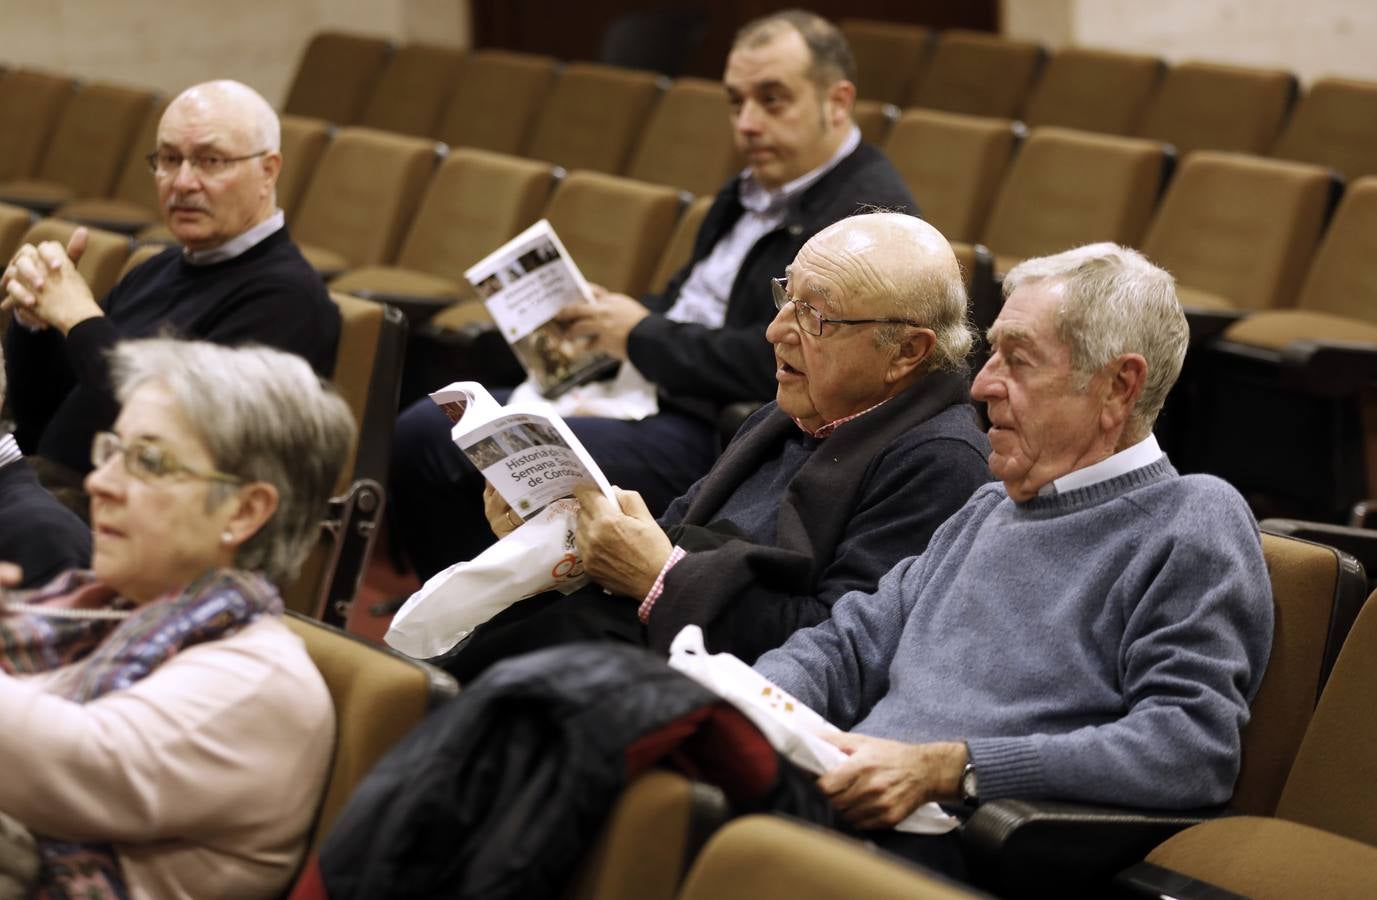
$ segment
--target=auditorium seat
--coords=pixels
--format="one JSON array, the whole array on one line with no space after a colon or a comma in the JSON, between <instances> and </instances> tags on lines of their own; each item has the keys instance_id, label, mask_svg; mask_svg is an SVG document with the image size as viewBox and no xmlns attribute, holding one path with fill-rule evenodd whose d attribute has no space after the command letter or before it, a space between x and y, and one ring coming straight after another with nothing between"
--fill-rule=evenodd
<instances>
[{"instance_id":1,"label":"auditorium seat","mask_svg":"<svg viewBox=\"0 0 1377 900\"><path fill-rule=\"evenodd\" d=\"M879 146L884 143L893 125L900 117L900 110L895 105L873 100L861 100L854 103L853 116L860 131L862 139L868 143Z\"/></svg>"},{"instance_id":2,"label":"auditorium seat","mask_svg":"<svg viewBox=\"0 0 1377 900\"><path fill-rule=\"evenodd\" d=\"M154 243L138 243L129 255L119 272L116 283L135 268L167 249L166 244Z\"/></svg>"},{"instance_id":3,"label":"auditorium seat","mask_svg":"<svg viewBox=\"0 0 1377 900\"><path fill-rule=\"evenodd\" d=\"M1094 241L1111 241L1136 247L1145 231L1169 165L1169 156L1163 145L1151 141L1047 127L1032 130L1012 162L979 238L995 255L995 269L1000 275L1024 258L1051 254Z\"/></svg>"},{"instance_id":4,"label":"auditorium seat","mask_svg":"<svg viewBox=\"0 0 1377 900\"><path fill-rule=\"evenodd\" d=\"M159 123L169 101L163 98L149 107L127 151L113 190L109 197L87 197L71 200L61 205L53 214L58 217L121 233L132 234L161 219L155 179L146 159L147 155L156 150Z\"/></svg>"},{"instance_id":5,"label":"auditorium seat","mask_svg":"<svg viewBox=\"0 0 1377 900\"><path fill-rule=\"evenodd\" d=\"M116 282L131 251L132 240L127 236L90 227L87 247L77 265L77 270L83 277L95 298L102 298ZM53 218L45 218L33 223L20 241L24 244L36 244L46 241L56 241L66 246L77 224Z\"/></svg>"},{"instance_id":6,"label":"auditorium seat","mask_svg":"<svg viewBox=\"0 0 1377 900\"><path fill-rule=\"evenodd\" d=\"M18 249L34 219L33 213L25 208L8 204L0 203L0 260L8 261Z\"/></svg>"},{"instance_id":7,"label":"auditorium seat","mask_svg":"<svg viewBox=\"0 0 1377 900\"><path fill-rule=\"evenodd\" d=\"M925 69L908 101L908 105L968 114L1006 118L1016 118L1041 66L1045 52L1041 45L1030 41L1015 40L986 33L955 29L940 33L931 61Z\"/></svg>"},{"instance_id":8,"label":"auditorium seat","mask_svg":"<svg viewBox=\"0 0 1377 900\"><path fill-rule=\"evenodd\" d=\"M673 276L691 260L695 240L702 223L715 198L711 195L697 197L681 215L660 257L650 283L649 291L662 294Z\"/></svg>"},{"instance_id":9,"label":"auditorium seat","mask_svg":"<svg viewBox=\"0 0 1377 900\"><path fill-rule=\"evenodd\" d=\"M1180 163L1140 247L1146 255L1175 276L1182 305L1205 309L1273 309L1293 303L1307 265L1317 245L1337 186L1329 171L1318 166L1200 150ZM1196 339L1210 336L1194 328Z\"/></svg>"},{"instance_id":10,"label":"auditorium seat","mask_svg":"<svg viewBox=\"0 0 1377 900\"><path fill-rule=\"evenodd\" d=\"M589 171L573 171L556 187L544 214L588 282L637 298L647 291L659 259L685 203L686 195L671 188Z\"/></svg>"},{"instance_id":11,"label":"auditorium seat","mask_svg":"<svg viewBox=\"0 0 1377 900\"><path fill-rule=\"evenodd\" d=\"M985 223L996 194L1025 130L1012 121L918 109L907 110L892 130L883 148L917 201L923 216L951 241L974 242Z\"/></svg>"},{"instance_id":12,"label":"auditorium seat","mask_svg":"<svg viewBox=\"0 0 1377 900\"><path fill-rule=\"evenodd\" d=\"M538 117L533 135L524 155L559 165L570 171L578 169L613 174L622 172L643 126L662 92L668 85L668 79L653 73L593 63L571 63L560 73Z\"/></svg>"},{"instance_id":13,"label":"auditorium seat","mask_svg":"<svg viewBox=\"0 0 1377 900\"><path fill-rule=\"evenodd\" d=\"M1108 883L1118 871L1141 860L1151 849L1172 834L1222 813L1273 816L1286 801L1293 764L1304 752L1302 744L1322 693L1339 676L1342 648L1367 593L1362 570L1353 558L1330 547L1270 533L1260 536L1273 594L1275 630L1267 667L1242 733L1242 764L1232 799L1225 809L1155 811L1044 800L996 800L980 804L960 835L970 869L986 876L985 886L1004 897L1111 896Z\"/></svg>"},{"instance_id":14,"label":"auditorium seat","mask_svg":"<svg viewBox=\"0 0 1377 900\"><path fill-rule=\"evenodd\" d=\"M453 147L464 146L502 153L519 154L525 151L537 116L556 78L559 64L553 57L494 49L476 50L464 59L451 97L433 137Z\"/></svg>"},{"instance_id":15,"label":"auditorium seat","mask_svg":"<svg viewBox=\"0 0 1377 900\"><path fill-rule=\"evenodd\" d=\"M1030 127L1049 125L1120 135L1130 134L1166 70L1164 60L1155 56L1068 46L1051 54L1026 105L1022 119Z\"/></svg>"},{"instance_id":16,"label":"auditorium seat","mask_svg":"<svg viewBox=\"0 0 1377 900\"><path fill-rule=\"evenodd\" d=\"M280 117L283 163L277 179L277 203L291 221L328 145L335 134L335 127L324 120L287 114Z\"/></svg>"},{"instance_id":17,"label":"auditorium seat","mask_svg":"<svg viewBox=\"0 0 1377 900\"><path fill-rule=\"evenodd\" d=\"M1313 83L1302 97L1288 119L1285 128L1270 152L1270 156L1330 166L1350 180L1377 173L1377 82L1351 80L1336 78L1321 78Z\"/></svg>"},{"instance_id":18,"label":"auditorium seat","mask_svg":"<svg viewBox=\"0 0 1377 900\"><path fill-rule=\"evenodd\" d=\"M932 30L922 26L852 18L841 20L838 25L850 48L856 64L857 98L901 105L907 101L932 48L934 38Z\"/></svg>"},{"instance_id":19,"label":"auditorium seat","mask_svg":"<svg viewBox=\"0 0 1377 900\"><path fill-rule=\"evenodd\" d=\"M1204 149L1259 154L1266 152L1276 138L1297 91L1297 81L1292 73L1278 69L1249 68L1200 62L1184 62L1171 67L1150 101L1134 133L1140 136L1173 144L1181 158L1194 151Z\"/></svg>"},{"instance_id":20,"label":"auditorium seat","mask_svg":"<svg viewBox=\"0 0 1377 900\"><path fill-rule=\"evenodd\" d=\"M1357 180L1347 191L1311 261L1291 308L1256 311L1226 326L1218 339L1196 354L1184 432L1187 461L1192 467L1221 474L1243 490L1263 495L1277 513L1334 520L1377 488L1377 279L1377 175Z\"/></svg>"},{"instance_id":21,"label":"auditorium seat","mask_svg":"<svg viewBox=\"0 0 1377 900\"><path fill-rule=\"evenodd\" d=\"M1155 897L1164 895L1205 897L1208 886L1252 897L1369 897L1377 895L1377 812L1377 718L1372 715L1373 694L1377 687L1377 602L1369 599L1351 630L1311 718L1274 811L1207 821L1175 835L1148 853L1145 866L1136 867L1119 880ZM1194 879L1195 883L1161 880L1173 874Z\"/></svg>"},{"instance_id":22,"label":"auditorium seat","mask_svg":"<svg viewBox=\"0 0 1377 900\"><path fill-rule=\"evenodd\" d=\"M874 846L835 832L776 816L750 815L734 820L717 831L707 843L688 874L678 900L753 900L764 897L786 897L792 900L834 900L865 897L869 900L956 900L987 896L899 858L876 850Z\"/></svg>"},{"instance_id":23,"label":"auditorium seat","mask_svg":"<svg viewBox=\"0 0 1377 900\"><path fill-rule=\"evenodd\" d=\"M442 162L431 179L402 244L395 267L378 265L349 270L331 283L334 290L398 305L415 325L444 306L475 295L463 279L463 271L538 219L560 172L549 164L470 148L457 148Z\"/></svg>"},{"instance_id":24,"label":"auditorium seat","mask_svg":"<svg viewBox=\"0 0 1377 900\"><path fill-rule=\"evenodd\" d=\"M399 47L388 60L356 124L373 128L421 137L431 137L436 130L440 117L454 90L465 54L462 49L409 42Z\"/></svg>"},{"instance_id":25,"label":"auditorium seat","mask_svg":"<svg viewBox=\"0 0 1377 900\"><path fill-rule=\"evenodd\" d=\"M74 80L67 77L15 68L0 74L0 120L6 124L0 131L0 183L26 178L35 174L43 160L48 141L75 88Z\"/></svg>"},{"instance_id":26,"label":"auditorium seat","mask_svg":"<svg viewBox=\"0 0 1377 900\"><path fill-rule=\"evenodd\" d=\"M698 195L714 195L729 177L742 168L743 162L735 146L728 102L720 82L688 77L676 80L660 99L642 132L626 172L627 176L642 181L674 187Z\"/></svg>"},{"instance_id":27,"label":"auditorium seat","mask_svg":"<svg viewBox=\"0 0 1377 900\"><path fill-rule=\"evenodd\" d=\"M638 776L621 793L562 895L562 900L674 900L687 869L706 839L729 817L728 803L718 787L692 781L679 773L653 769Z\"/></svg>"},{"instance_id":28,"label":"auditorium seat","mask_svg":"<svg viewBox=\"0 0 1377 900\"><path fill-rule=\"evenodd\" d=\"M292 221L291 231L304 256L327 278L353 267L391 263L442 149L432 141L357 127L341 128L324 153Z\"/></svg>"},{"instance_id":29,"label":"auditorium seat","mask_svg":"<svg viewBox=\"0 0 1377 900\"><path fill-rule=\"evenodd\" d=\"M281 109L283 113L323 119L341 126L354 124L362 113L394 47L384 38L335 32L322 32L315 35L304 50Z\"/></svg>"},{"instance_id":30,"label":"auditorium seat","mask_svg":"<svg viewBox=\"0 0 1377 900\"><path fill-rule=\"evenodd\" d=\"M0 200L26 206L45 215L67 200L79 197L106 197L110 195L135 136L155 99L152 93L100 83L88 83L79 87L65 105L33 178L0 182Z\"/></svg>"}]
</instances>

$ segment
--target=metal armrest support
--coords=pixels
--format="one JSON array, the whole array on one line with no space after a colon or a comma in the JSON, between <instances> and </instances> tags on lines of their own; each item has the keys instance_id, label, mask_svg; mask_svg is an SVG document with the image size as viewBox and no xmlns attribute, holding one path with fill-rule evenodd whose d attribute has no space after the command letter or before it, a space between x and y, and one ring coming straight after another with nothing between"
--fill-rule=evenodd
<instances>
[{"instance_id":1,"label":"metal armrest support","mask_svg":"<svg viewBox=\"0 0 1377 900\"><path fill-rule=\"evenodd\" d=\"M331 499L326 521L322 522L323 538L330 547L325 569L328 575L322 584L315 617L328 624L343 628L363 576L366 562L371 552L384 506L384 489L379 483L370 479L354 481L345 494Z\"/></svg>"},{"instance_id":2,"label":"metal armrest support","mask_svg":"<svg viewBox=\"0 0 1377 900\"><path fill-rule=\"evenodd\" d=\"M960 839L971 871L982 875L990 889L1002 896L1070 896L1080 894L1102 895L1114 875L1133 863L1140 862L1151 849L1176 832L1220 814L1220 810L1155 811L1050 801L996 800L980 805L963 827Z\"/></svg>"}]
</instances>

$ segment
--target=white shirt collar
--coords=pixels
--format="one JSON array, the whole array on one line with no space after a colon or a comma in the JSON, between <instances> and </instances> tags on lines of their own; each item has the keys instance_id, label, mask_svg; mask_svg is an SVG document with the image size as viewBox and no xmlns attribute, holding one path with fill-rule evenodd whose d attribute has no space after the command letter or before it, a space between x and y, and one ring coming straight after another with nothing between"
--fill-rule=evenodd
<instances>
[{"instance_id":1,"label":"white shirt collar","mask_svg":"<svg viewBox=\"0 0 1377 900\"><path fill-rule=\"evenodd\" d=\"M831 158L820 166L774 190L764 188L756 179L753 171L748 167L740 173L741 184L739 198L743 206L750 211L760 213L780 207L789 199L805 190L838 164L858 147L861 140L859 128L853 123L846 137Z\"/></svg>"},{"instance_id":2,"label":"white shirt collar","mask_svg":"<svg viewBox=\"0 0 1377 900\"><path fill-rule=\"evenodd\" d=\"M285 214L280 208L263 221L216 247L200 251L184 250L184 258L189 264L199 266L223 262L241 255L280 229L285 225Z\"/></svg>"},{"instance_id":3,"label":"white shirt collar","mask_svg":"<svg viewBox=\"0 0 1377 900\"><path fill-rule=\"evenodd\" d=\"M1115 478L1156 462L1163 454L1151 431L1145 439L1094 464L1074 471L1055 479L1038 491L1038 495L1058 494L1086 487Z\"/></svg>"},{"instance_id":4,"label":"white shirt collar","mask_svg":"<svg viewBox=\"0 0 1377 900\"><path fill-rule=\"evenodd\" d=\"M12 433L0 437L0 468L22 459L22 454Z\"/></svg>"}]
</instances>

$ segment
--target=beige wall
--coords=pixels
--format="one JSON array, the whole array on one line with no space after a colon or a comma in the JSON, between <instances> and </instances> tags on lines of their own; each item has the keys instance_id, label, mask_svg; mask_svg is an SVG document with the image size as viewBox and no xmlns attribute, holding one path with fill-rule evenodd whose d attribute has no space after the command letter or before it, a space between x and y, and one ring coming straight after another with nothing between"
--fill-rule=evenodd
<instances>
[{"instance_id":1,"label":"beige wall","mask_svg":"<svg viewBox=\"0 0 1377 900\"><path fill-rule=\"evenodd\" d=\"M1074 44L1155 53L1172 61L1198 59L1291 69L1305 81L1331 74L1377 81L1377 4L1369 0L1134 0L1003 0L1004 31L1011 35L1038 39L1052 46Z\"/></svg>"},{"instance_id":2,"label":"beige wall","mask_svg":"<svg viewBox=\"0 0 1377 900\"><path fill-rule=\"evenodd\" d=\"M310 36L321 29L337 29L389 36L398 41L420 40L467 47L469 40L468 11L466 0L234 0L187 0L182 3L94 0L0 0L0 65L35 67L173 93L192 83L218 77L234 78L252 85L277 105L283 100L301 52Z\"/></svg>"}]
</instances>

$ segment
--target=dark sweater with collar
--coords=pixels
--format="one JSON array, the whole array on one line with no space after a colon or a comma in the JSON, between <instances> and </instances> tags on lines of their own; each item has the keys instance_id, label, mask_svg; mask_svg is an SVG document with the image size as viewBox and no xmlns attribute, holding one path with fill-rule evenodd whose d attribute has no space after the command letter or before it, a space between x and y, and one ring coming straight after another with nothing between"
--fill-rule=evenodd
<instances>
[{"instance_id":1,"label":"dark sweater with collar","mask_svg":"<svg viewBox=\"0 0 1377 900\"><path fill-rule=\"evenodd\" d=\"M983 487L935 536L924 555L905 560L884 577L874 593L851 593L837 602L828 621L799 633L755 664L760 672L843 729L908 742L963 740L969 745L982 799L1029 797L1164 808L1191 808L1223 803L1230 797L1240 764L1241 731L1270 654L1274 616L1271 591L1255 521L1240 495L1224 481L1200 474L1181 477L1162 456L1157 462L1103 482L1022 503L1011 501L1002 484Z\"/></svg>"},{"instance_id":2,"label":"dark sweater with collar","mask_svg":"<svg viewBox=\"0 0 1377 900\"><path fill-rule=\"evenodd\" d=\"M81 322L64 338L54 329L35 332L20 327L10 328L6 337L6 360L17 439L26 453L35 453L81 473L88 470L91 441L96 431L109 429L119 410L111 388L107 352L121 339L165 335L231 345L257 343L302 355L322 377L331 375L341 320L321 278L301 255L284 227L238 256L222 262L197 267L187 262L180 247L171 247L127 273L100 303L105 315Z\"/></svg>"},{"instance_id":3,"label":"dark sweater with collar","mask_svg":"<svg viewBox=\"0 0 1377 900\"><path fill-rule=\"evenodd\" d=\"M713 652L728 651L748 661L784 642L793 632L826 619L835 601L850 590L873 590L882 575L903 557L922 552L936 529L991 478L987 465L989 445L967 400L968 383L963 373L936 372L822 440L807 436L772 402L749 420L710 472L668 509L660 521L675 542L690 552L671 569L646 625L650 645L664 652L683 625L700 624Z\"/></svg>"},{"instance_id":4,"label":"dark sweater with collar","mask_svg":"<svg viewBox=\"0 0 1377 900\"><path fill-rule=\"evenodd\" d=\"M23 569L22 588L38 588L66 570L89 567L92 547L92 535L89 527L40 485L32 469L24 459L18 459L0 467L0 561L13 562Z\"/></svg>"},{"instance_id":5,"label":"dark sweater with collar","mask_svg":"<svg viewBox=\"0 0 1377 900\"><path fill-rule=\"evenodd\" d=\"M789 203L782 225L758 239L747 253L732 283L722 328L672 321L664 315L673 305L692 270L732 228L744 211L739 199L739 179L734 177L719 191L696 236L691 261L672 278L663 293L642 298L652 313L633 328L628 338L628 359L660 389L662 405L712 420L721 406L740 401L765 402L776 394L773 353L762 335L775 314L769 280L782 275L806 241L826 226L870 207L918 215L918 206L901 177L879 149L863 143Z\"/></svg>"}]
</instances>

